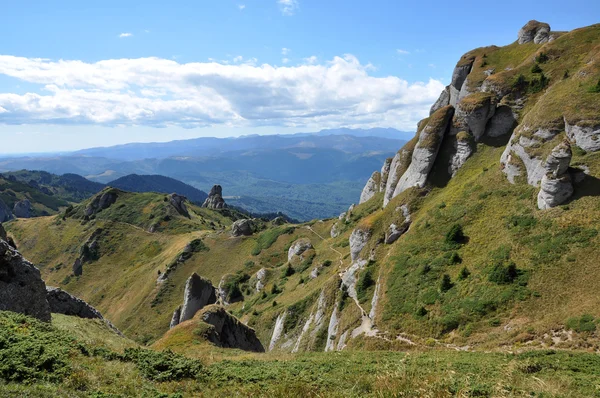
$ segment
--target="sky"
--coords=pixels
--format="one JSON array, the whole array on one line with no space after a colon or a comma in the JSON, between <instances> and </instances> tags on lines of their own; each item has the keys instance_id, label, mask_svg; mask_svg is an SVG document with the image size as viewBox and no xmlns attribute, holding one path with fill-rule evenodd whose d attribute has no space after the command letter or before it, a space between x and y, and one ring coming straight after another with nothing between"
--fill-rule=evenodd
<instances>
[{"instance_id":1,"label":"sky","mask_svg":"<svg viewBox=\"0 0 600 398\"><path fill-rule=\"evenodd\" d=\"M396 0L202 0L146 1L107 0L99 1L3 1L0 17L0 128L0 154L64 151L132 142L166 141L204 136L230 136L318 131L325 128L348 127L358 128L389 127L411 132L451 78L453 67L462 54L474 48L491 44L506 45L516 40L518 31L530 18L549 23L554 31L568 30L600 22L600 0L571 0L566 7L564 1L547 0L544 4L510 0L500 2L469 1L455 2L433 0L416 2Z\"/></svg>"}]
</instances>

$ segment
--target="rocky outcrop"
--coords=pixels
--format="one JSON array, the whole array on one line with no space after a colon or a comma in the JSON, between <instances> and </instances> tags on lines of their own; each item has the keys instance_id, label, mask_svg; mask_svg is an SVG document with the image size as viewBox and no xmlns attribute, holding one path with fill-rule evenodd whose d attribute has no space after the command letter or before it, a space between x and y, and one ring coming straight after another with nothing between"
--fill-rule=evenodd
<instances>
[{"instance_id":1,"label":"rocky outcrop","mask_svg":"<svg viewBox=\"0 0 600 398\"><path fill-rule=\"evenodd\" d=\"M479 142L484 134L488 120L491 119L495 112L495 98L492 94L486 93L477 93L466 96L458 105L455 116L455 123L470 132L476 142Z\"/></svg>"},{"instance_id":2,"label":"rocky outcrop","mask_svg":"<svg viewBox=\"0 0 600 398\"><path fill-rule=\"evenodd\" d=\"M31 218L33 215L33 208L30 201L28 199L24 199L15 203L13 210L13 213L15 217L20 218Z\"/></svg>"},{"instance_id":3,"label":"rocky outcrop","mask_svg":"<svg viewBox=\"0 0 600 398\"><path fill-rule=\"evenodd\" d=\"M51 312L61 314L83 318L92 319L104 319L100 312L84 301L56 287L47 287L47 295L46 295Z\"/></svg>"},{"instance_id":4,"label":"rocky outcrop","mask_svg":"<svg viewBox=\"0 0 600 398\"><path fill-rule=\"evenodd\" d=\"M22 257L20 253L14 249L5 240L0 240L0 310L17 312L34 317L47 322L51 321L50 308L46 295L46 287L39 271L34 265Z\"/></svg>"},{"instance_id":5,"label":"rocky outcrop","mask_svg":"<svg viewBox=\"0 0 600 398\"><path fill-rule=\"evenodd\" d=\"M439 109L444 107L450 104L450 86L446 86L444 90L441 93L438 99L432 106L430 109L430 115L434 113Z\"/></svg>"},{"instance_id":6,"label":"rocky outcrop","mask_svg":"<svg viewBox=\"0 0 600 398\"><path fill-rule=\"evenodd\" d=\"M462 131L457 134L453 143L454 147L454 153L450 161L449 172L453 178L457 172L464 164L473 152L472 136L466 132Z\"/></svg>"},{"instance_id":7,"label":"rocky outcrop","mask_svg":"<svg viewBox=\"0 0 600 398\"><path fill-rule=\"evenodd\" d=\"M284 325L285 320L287 312L284 311L283 313L279 314L276 320L271 338L269 346L269 351L271 351L275 348L281 337L283 333Z\"/></svg>"},{"instance_id":8,"label":"rocky outcrop","mask_svg":"<svg viewBox=\"0 0 600 398\"><path fill-rule=\"evenodd\" d=\"M389 202L395 195L397 185L399 180L406 171L411 163L414 149L413 147L408 145L408 144L396 154L392 160L390 168L390 172L386 186L384 196L383 207L386 207Z\"/></svg>"},{"instance_id":9,"label":"rocky outcrop","mask_svg":"<svg viewBox=\"0 0 600 398\"><path fill-rule=\"evenodd\" d=\"M174 312L171 319L170 325L170 329L171 329L178 325L181 317L181 306L179 306Z\"/></svg>"},{"instance_id":10,"label":"rocky outcrop","mask_svg":"<svg viewBox=\"0 0 600 398\"><path fill-rule=\"evenodd\" d=\"M219 347L228 348L235 348L247 351L258 352L266 351L257 337L255 331L242 323L237 318L226 311L223 307L216 305L211 305L201 311L199 315L199 319L213 327L207 333L208 340Z\"/></svg>"},{"instance_id":11,"label":"rocky outcrop","mask_svg":"<svg viewBox=\"0 0 600 398\"><path fill-rule=\"evenodd\" d=\"M336 238L340 233L340 228L338 224L338 222L337 222L333 224L331 230L330 229L330 234L331 238Z\"/></svg>"},{"instance_id":12,"label":"rocky outcrop","mask_svg":"<svg viewBox=\"0 0 600 398\"><path fill-rule=\"evenodd\" d=\"M73 273L75 276L79 276L83 274L83 266L85 263L97 260L99 257L99 244L98 240L104 230L98 227L91 235L88 239L81 247L79 251L79 257L75 261L72 267Z\"/></svg>"},{"instance_id":13,"label":"rocky outcrop","mask_svg":"<svg viewBox=\"0 0 600 398\"><path fill-rule=\"evenodd\" d=\"M313 248L312 244L311 244L310 240L303 238L305 239L299 239L293 243L290 247L288 251L288 262L292 260L295 256L302 256L303 253L308 250Z\"/></svg>"},{"instance_id":14,"label":"rocky outcrop","mask_svg":"<svg viewBox=\"0 0 600 398\"><path fill-rule=\"evenodd\" d=\"M272 226L273 225L278 226L287 224L287 221L284 217L280 216L279 216L275 218L271 221Z\"/></svg>"},{"instance_id":15,"label":"rocky outcrop","mask_svg":"<svg viewBox=\"0 0 600 398\"><path fill-rule=\"evenodd\" d=\"M533 41L536 44L540 44L548 42L550 35L550 25L546 23L539 22L534 20L531 20L524 26L519 30L518 37L518 43L523 44L528 43Z\"/></svg>"},{"instance_id":16,"label":"rocky outcrop","mask_svg":"<svg viewBox=\"0 0 600 398\"><path fill-rule=\"evenodd\" d=\"M265 268L261 268L256 274L256 281L255 288L256 292L259 292L263 290L265 286L265 283L267 275L267 271Z\"/></svg>"},{"instance_id":17,"label":"rocky outcrop","mask_svg":"<svg viewBox=\"0 0 600 398\"><path fill-rule=\"evenodd\" d=\"M221 305L226 306L232 303L237 302L243 300L243 295L239 289L239 285L240 281L239 276L231 274L227 274L222 277L216 290L217 303ZM246 281L250 277L246 276Z\"/></svg>"},{"instance_id":18,"label":"rocky outcrop","mask_svg":"<svg viewBox=\"0 0 600 398\"><path fill-rule=\"evenodd\" d=\"M336 305L331 315L327 333L327 341L325 349L325 352L333 351L335 346L335 340L337 336L339 321L337 311L338 306Z\"/></svg>"},{"instance_id":19,"label":"rocky outcrop","mask_svg":"<svg viewBox=\"0 0 600 398\"><path fill-rule=\"evenodd\" d=\"M538 208L542 210L558 206L566 201L573 193L573 186L571 178L568 171L572 155L570 144L568 141L564 141L555 147L547 159L544 166L547 172L543 177L541 181L540 189L537 200Z\"/></svg>"},{"instance_id":20,"label":"rocky outcrop","mask_svg":"<svg viewBox=\"0 0 600 398\"><path fill-rule=\"evenodd\" d=\"M9 220L13 219L13 215L11 211L5 203L0 199L0 223L3 222L9 221Z\"/></svg>"},{"instance_id":21,"label":"rocky outcrop","mask_svg":"<svg viewBox=\"0 0 600 398\"><path fill-rule=\"evenodd\" d=\"M454 109L450 106L438 110L433 116L431 116L427 124L420 133L419 138L412 155L412 160L409 167L399 180L393 195L394 197L406 190L412 187L423 188L427 180L429 173L432 168L436 158L445 133L447 131Z\"/></svg>"},{"instance_id":22,"label":"rocky outcrop","mask_svg":"<svg viewBox=\"0 0 600 398\"><path fill-rule=\"evenodd\" d=\"M372 233L368 229L360 228L356 228L351 234L349 238L349 243L351 256L351 260L354 261L358 259L360 253L366 245Z\"/></svg>"},{"instance_id":23,"label":"rocky outcrop","mask_svg":"<svg viewBox=\"0 0 600 398\"><path fill-rule=\"evenodd\" d=\"M103 210L108 208L117 201L118 197L118 191L115 189L109 188L96 195L91 201L85 209L84 214L87 217L94 215Z\"/></svg>"},{"instance_id":24,"label":"rocky outcrop","mask_svg":"<svg viewBox=\"0 0 600 398\"><path fill-rule=\"evenodd\" d=\"M183 305L182 304L178 324L193 318L196 312L208 305L216 303L216 290L210 281L205 279L194 273L193 273L186 282Z\"/></svg>"},{"instance_id":25,"label":"rocky outcrop","mask_svg":"<svg viewBox=\"0 0 600 398\"><path fill-rule=\"evenodd\" d=\"M467 56L462 59L459 62L456 66L453 72L451 83L449 86L449 98L448 102L452 107L456 107L459 101L460 93L463 86L466 83L467 77L471 71L473 64L476 58ZM445 107L441 107L431 114L436 112Z\"/></svg>"},{"instance_id":26,"label":"rocky outcrop","mask_svg":"<svg viewBox=\"0 0 600 398\"><path fill-rule=\"evenodd\" d=\"M214 185L211 189L209 194L207 198L203 204L202 207L213 209L222 209L227 207L227 206L222 196L222 187L219 185Z\"/></svg>"},{"instance_id":27,"label":"rocky outcrop","mask_svg":"<svg viewBox=\"0 0 600 398\"><path fill-rule=\"evenodd\" d=\"M342 285L346 286L347 290L349 296L354 299L358 299L356 289L357 275L360 270L364 269L367 264L367 260L357 259L341 274Z\"/></svg>"},{"instance_id":28,"label":"rocky outcrop","mask_svg":"<svg viewBox=\"0 0 600 398\"><path fill-rule=\"evenodd\" d=\"M588 126L574 124L570 124L565 120L565 130L570 140L580 148L588 152L595 152L600 150L600 125Z\"/></svg>"},{"instance_id":29,"label":"rocky outcrop","mask_svg":"<svg viewBox=\"0 0 600 398\"><path fill-rule=\"evenodd\" d=\"M492 118L489 121L486 127L485 136L491 137L493 138L503 136L507 134L512 133L517 124L517 120L516 116L510 106L502 105L497 107Z\"/></svg>"},{"instance_id":30,"label":"rocky outcrop","mask_svg":"<svg viewBox=\"0 0 600 398\"><path fill-rule=\"evenodd\" d=\"M369 179L363 189L361 193L359 204L361 204L371 199L375 194L379 192L380 188L381 175L380 172L375 171Z\"/></svg>"},{"instance_id":31,"label":"rocky outcrop","mask_svg":"<svg viewBox=\"0 0 600 398\"><path fill-rule=\"evenodd\" d=\"M173 194L168 195L168 200L169 202L175 209L179 214L185 217L190 218L190 216L187 207L185 203L187 200L186 196L179 195L175 193L171 193Z\"/></svg>"},{"instance_id":32,"label":"rocky outcrop","mask_svg":"<svg viewBox=\"0 0 600 398\"><path fill-rule=\"evenodd\" d=\"M395 242L399 237L408 231L411 224L411 219L408 207L407 205L403 205L396 209L396 211L401 211L404 218L404 221L398 225L395 223L390 224L386 232L384 240L385 244L391 244Z\"/></svg>"},{"instance_id":33,"label":"rocky outcrop","mask_svg":"<svg viewBox=\"0 0 600 398\"><path fill-rule=\"evenodd\" d=\"M255 231L256 227L253 220L247 219L242 219L236 221L232 224L231 235L235 237L244 236L248 236L252 235Z\"/></svg>"},{"instance_id":34,"label":"rocky outcrop","mask_svg":"<svg viewBox=\"0 0 600 398\"><path fill-rule=\"evenodd\" d=\"M383 192L385 191L390 172L392 160L392 158L387 158L384 162L384 163L380 172L380 179L379 192Z\"/></svg>"}]
</instances>

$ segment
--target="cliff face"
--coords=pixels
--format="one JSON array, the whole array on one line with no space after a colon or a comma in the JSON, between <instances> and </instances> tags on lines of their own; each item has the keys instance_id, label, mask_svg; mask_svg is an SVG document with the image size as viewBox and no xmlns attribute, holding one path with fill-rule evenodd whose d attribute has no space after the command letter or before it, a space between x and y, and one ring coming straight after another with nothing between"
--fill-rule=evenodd
<instances>
[{"instance_id":1,"label":"cliff face","mask_svg":"<svg viewBox=\"0 0 600 398\"><path fill-rule=\"evenodd\" d=\"M547 209L565 202L573 194L569 165L557 176L550 161L546 159L561 140L587 153L600 151L600 102L599 98L600 48L596 40L600 24L566 33L552 32L548 24L530 20L518 33L518 41L508 46L478 48L462 56L453 72L450 85L445 88L431 108L430 117L420 122L415 140L402 148L394 158L383 166L381 173L375 172L364 188L360 203L368 202L378 191L384 191L383 208L393 198L412 187L423 188L428 182L434 163L453 177L477 148L478 143L506 143L506 149L499 160L504 173L511 183L515 183L522 177L532 186L539 187L541 182L539 209ZM387 173L384 179L383 170Z\"/></svg>"}]
</instances>

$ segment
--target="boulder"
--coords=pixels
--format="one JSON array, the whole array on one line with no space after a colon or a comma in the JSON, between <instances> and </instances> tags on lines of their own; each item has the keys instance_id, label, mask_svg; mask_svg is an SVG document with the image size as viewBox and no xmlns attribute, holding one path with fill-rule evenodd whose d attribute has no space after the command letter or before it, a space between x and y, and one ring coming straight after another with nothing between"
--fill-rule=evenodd
<instances>
[{"instance_id":1,"label":"boulder","mask_svg":"<svg viewBox=\"0 0 600 398\"><path fill-rule=\"evenodd\" d=\"M190 216L187 207L185 203L187 200L186 196L179 195L175 193L171 193L173 194L168 195L168 200L170 204L174 207L179 214L185 217L190 218Z\"/></svg>"},{"instance_id":2,"label":"boulder","mask_svg":"<svg viewBox=\"0 0 600 398\"><path fill-rule=\"evenodd\" d=\"M459 62L456 66L453 72L451 83L449 86L449 103L452 107L456 107L459 101L460 92L462 88L466 81L467 77L471 71L475 58L474 56L463 56ZM432 115L440 109L445 107L441 107L431 114Z\"/></svg>"},{"instance_id":3,"label":"boulder","mask_svg":"<svg viewBox=\"0 0 600 398\"><path fill-rule=\"evenodd\" d=\"M313 247L310 241L310 240L303 238L305 239L299 239L293 243L290 247L288 251L288 262L292 260L295 256L302 256L303 253Z\"/></svg>"},{"instance_id":4,"label":"boulder","mask_svg":"<svg viewBox=\"0 0 600 398\"><path fill-rule=\"evenodd\" d=\"M256 292L259 292L263 290L265 286L266 276L267 278L267 271L265 268L261 268L256 274L256 283L255 288Z\"/></svg>"},{"instance_id":5,"label":"boulder","mask_svg":"<svg viewBox=\"0 0 600 398\"><path fill-rule=\"evenodd\" d=\"M50 306L46 297L46 287L39 271L34 265L22 257L20 253L14 249L5 240L0 240L0 310L17 312L37 318L43 321L49 322L51 318Z\"/></svg>"},{"instance_id":6,"label":"boulder","mask_svg":"<svg viewBox=\"0 0 600 398\"><path fill-rule=\"evenodd\" d=\"M439 97L430 109L430 115L434 113L439 109L444 107L450 104L450 86L446 86L444 90L441 93Z\"/></svg>"},{"instance_id":7,"label":"boulder","mask_svg":"<svg viewBox=\"0 0 600 398\"><path fill-rule=\"evenodd\" d=\"M90 319L104 319L101 313L84 301L56 287L46 287L47 292L46 297L52 313L56 313Z\"/></svg>"},{"instance_id":8,"label":"boulder","mask_svg":"<svg viewBox=\"0 0 600 398\"><path fill-rule=\"evenodd\" d=\"M485 135L493 138L503 136L507 134L512 133L517 124L517 120L516 116L513 111L510 107L505 105L501 105L496 108L496 110L486 126Z\"/></svg>"},{"instance_id":9,"label":"boulder","mask_svg":"<svg viewBox=\"0 0 600 398\"><path fill-rule=\"evenodd\" d=\"M247 219L236 220L232 225L232 229L231 232L232 236L236 237L243 236L248 236L252 235L255 231L255 225L253 220Z\"/></svg>"},{"instance_id":10,"label":"boulder","mask_svg":"<svg viewBox=\"0 0 600 398\"><path fill-rule=\"evenodd\" d=\"M565 202L573 193L573 185L570 177L568 174L558 177L554 177L549 174L543 177L541 181L539 195L538 193L537 204L540 210L548 209L559 205Z\"/></svg>"},{"instance_id":11,"label":"boulder","mask_svg":"<svg viewBox=\"0 0 600 398\"><path fill-rule=\"evenodd\" d=\"M0 199L0 222L5 222L10 220L13 219L13 215L11 211L7 205Z\"/></svg>"},{"instance_id":12,"label":"boulder","mask_svg":"<svg viewBox=\"0 0 600 398\"><path fill-rule=\"evenodd\" d=\"M181 306L177 307L172 316L172 318L170 324L170 329L171 329L178 325L181 315Z\"/></svg>"},{"instance_id":13,"label":"boulder","mask_svg":"<svg viewBox=\"0 0 600 398\"><path fill-rule=\"evenodd\" d=\"M180 315L179 324L193 318L197 311L203 308L207 305L216 303L216 292L214 287L210 281L205 279L194 273L193 273L186 282L184 293L184 299Z\"/></svg>"},{"instance_id":14,"label":"boulder","mask_svg":"<svg viewBox=\"0 0 600 398\"><path fill-rule=\"evenodd\" d=\"M582 125L570 124L565 120L565 130L570 140L581 149L588 152L595 152L600 150L600 125L584 126Z\"/></svg>"},{"instance_id":15,"label":"boulder","mask_svg":"<svg viewBox=\"0 0 600 398\"><path fill-rule=\"evenodd\" d=\"M330 229L330 234L331 238L336 238L340 233L338 222L337 222L333 224L331 230Z\"/></svg>"},{"instance_id":16,"label":"boulder","mask_svg":"<svg viewBox=\"0 0 600 398\"><path fill-rule=\"evenodd\" d=\"M564 141L555 147L552 151L547 158L544 166L547 172L551 174L554 177L558 177L568 172L572 156L572 152L570 144L568 141L564 140Z\"/></svg>"},{"instance_id":17,"label":"boulder","mask_svg":"<svg viewBox=\"0 0 600 398\"><path fill-rule=\"evenodd\" d=\"M363 228L356 228L351 234L349 238L349 243L352 262L358 259L360 253L366 245L372 233L368 230Z\"/></svg>"},{"instance_id":18,"label":"boulder","mask_svg":"<svg viewBox=\"0 0 600 398\"><path fill-rule=\"evenodd\" d=\"M536 44L540 44L548 42L549 38L550 30L550 25L546 23L539 22L535 20L530 20L527 24L520 29L518 33L518 43L523 44L528 43L532 41Z\"/></svg>"},{"instance_id":19,"label":"boulder","mask_svg":"<svg viewBox=\"0 0 600 398\"><path fill-rule=\"evenodd\" d=\"M472 136L464 131L458 133L453 143L454 147L454 153L452 156L449 167L449 172L453 178L456 173L462 166L471 155L473 151L472 140Z\"/></svg>"},{"instance_id":20,"label":"boulder","mask_svg":"<svg viewBox=\"0 0 600 398\"><path fill-rule=\"evenodd\" d=\"M13 213L15 217L20 218L31 218L33 215L33 209L31 203L28 199L24 199L15 203L13 210Z\"/></svg>"},{"instance_id":21,"label":"boulder","mask_svg":"<svg viewBox=\"0 0 600 398\"><path fill-rule=\"evenodd\" d=\"M495 110L494 95L487 93L476 93L467 96L459 103L456 110L455 119L457 124L467 128L472 135L475 141L478 142L484 134L488 120L494 115Z\"/></svg>"},{"instance_id":22,"label":"boulder","mask_svg":"<svg viewBox=\"0 0 600 398\"><path fill-rule=\"evenodd\" d=\"M379 192L380 183L381 179L381 175L380 172L375 171L369 179L363 189L360 196L359 205L367 201L372 198L375 194Z\"/></svg>"},{"instance_id":23,"label":"boulder","mask_svg":"<svg viewBox=\"0 0 600 398\"><path fill-rule=\"evenodd\" d=\"M199 315L199 319L212 326L207 333L208 340L219 347L230 348L235 348L247 351L258 352L264 352L265 350L260 341L256 336L255 331L241 322L234 316L226 311L223 307L216 305L212 305L202 310Z\"/></svg>"},{"instance_id":24,"label":"boulder","mask_svg":"<svg viewBox=\"0 0 600 398\"><path fill-rule=\"evenodd\" d=\"M203 203L202 207L213 209L222 209L227 207L227 206L222 196L222 187L219 185L214 185L211 189L209 194L207 198Z\"/></svg>"},{"instance_id":25,"label":"boulder","mask_svg":"<svg viewBox=\"0 0 600 398\"><path fill-rule=\"evenodd\" d=\"M449 106L439 109L436 113L430 117L428 122L419 135L418 140L412 155L412 160L409 166L398 182L393 195L394 197L412 187L423 188L427 180L429 173L433 166L444 136L447 130L454 111L453 107Z\"/></svg>"},{"instance_id":26,"label":"boulder","mask_svg":"<svg viewBox=\"0 0 600 398\"><path fill-rule=\"evenodd\" d=\"M404 221L398 225L395 223L390 224L386 233L384 242L387 244L392 244L402 235L408 230L411 224L411 219L408 207L407 205L403 205L396 209L396 211L401 211L404 218Z\"/></svg>"},{"instance_id":27,"label":"boulder","mask_svg":"<svg viewBox=\"0 0 600 398\"><path fill-rule=\"evenodd\" d=\"M83 264L80 258L77 258L74 262L72 268L73 275L77 276L81 276L83 272Z\"/></svg>"},{"instance_id":28,"label":"boulder","mask_svg":"<svg viewBox=\"0 0 600 398\"><path fill-rule=\"evenodd\" d=\"M96 195L91 201L86 208L83 214L88 217L98 213L103 210L108 208L117 201L118 197L118 191L115 189L109 188Z\"/></svg>"},{"instance_id":29,"label":"boulder","mask_svg":"<svg viewBox=\"0 0 600 398\"><path fill-rule=\"evenodd\" d=\"M231 274L227 274L222 277L216 290L217 303L224 306L243 300L243 296L240 290L235 288L238 285L230 283L237 277Z\"/></svg>"},{"instance_id":30,"label":"boulder","mask_svg":"<svg viewBox=\"0 0 600 398\"><path fill-rule=\"evenodd\" d=\"M412 160L413 151L414 151L413 147L407 145L396 154L392 160L390 168L390 172L385 190L383 203L383 207L386 207L390 200L395 196L394 194L399 180L408 168Z\"/></svg>"}]
</instances>

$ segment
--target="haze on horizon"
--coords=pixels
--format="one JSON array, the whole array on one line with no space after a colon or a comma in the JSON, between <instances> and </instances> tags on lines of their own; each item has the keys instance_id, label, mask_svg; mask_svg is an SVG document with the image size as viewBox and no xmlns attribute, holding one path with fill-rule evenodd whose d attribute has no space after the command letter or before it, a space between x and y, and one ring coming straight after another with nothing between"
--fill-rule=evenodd
<instances>
[{"instance_id":1,"label":"haze on horizon","mask_svg":"<svg viewBox=\"0 0 600 398\"><path fill-rule=\"evenodd\" d=\"M134 2L105 1L100 8L70 0L57 5L41 1L5 3L0 21L0 33L9 38L0 51L0 137L10 144L0 148L2 154L67 151L135 142L159 142L208 136L222 137L255 134L284 134L342 127L360 128L387 127L414 132L417 121L426 116L430 107L448 81L457 55L481 45L510 43L516 39L515 33L525 22L522 15L549 22L555 30L568 30L597 22L594 18L600 14L600 5L577 0L566 10L557 0L548 1L544 7L511 0L500 6L478 2L469 24L447 22L465 19L464 9L440 0L414 5L408 10L393 0L377 0L367 4L359 1L265 0L203 2L185 1L171 7L160 1ZM491 26L484 16L493 15L504 23ZM433 6L439 10L431 16L429 11Z\"/></svg>"}]
</instances>

